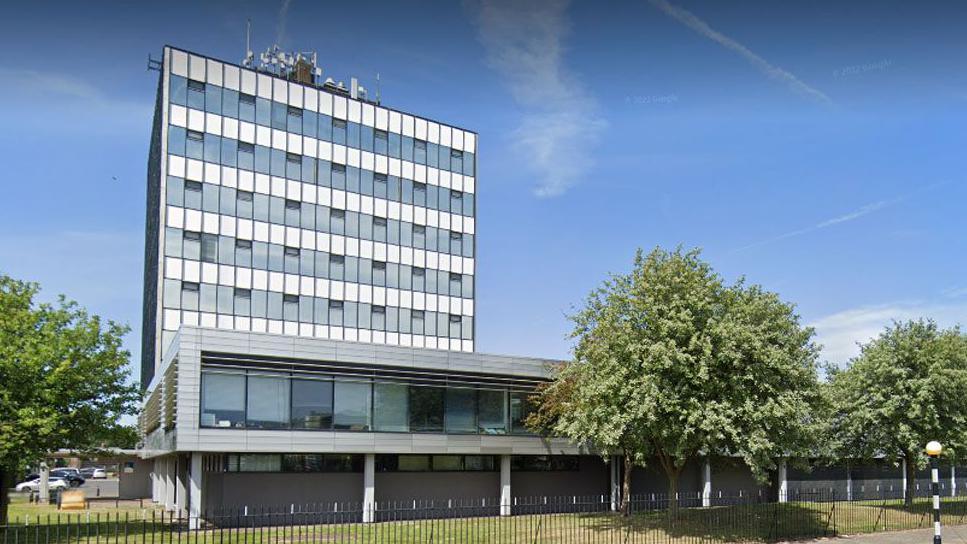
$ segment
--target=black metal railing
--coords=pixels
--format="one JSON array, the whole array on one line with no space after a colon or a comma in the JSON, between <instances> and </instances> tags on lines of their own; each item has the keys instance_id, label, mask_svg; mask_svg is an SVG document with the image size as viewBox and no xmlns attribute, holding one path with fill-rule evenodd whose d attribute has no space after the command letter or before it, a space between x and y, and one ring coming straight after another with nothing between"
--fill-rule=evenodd
<instances>
[{"instance_id":1,"label":"black metal railing","mask_svg":"<svg viewBox=\"0 0 967 544\"><path fill-rule=\"evenodd\" d=\"M631 497L628 516L615 512L608 496L519 497L504 505L497 499L463 499L384 501L365 507L359 503L339 503L223 508L194 517L149 508L120 511L18 515L0 528L0 544L140 543L150 544L415 543L566 543L583 544L771 542L932 527L931 502L926 496L917 496L908 505L901 492L847 499L834 492L791 492L787 500L779 502L766 491L730 495L682 493L674 497L658 494L642 494ZM942 500L943 523L951 525L963 524L967 518L967 499L948 497Z\"/></svg>"}]
</instances>

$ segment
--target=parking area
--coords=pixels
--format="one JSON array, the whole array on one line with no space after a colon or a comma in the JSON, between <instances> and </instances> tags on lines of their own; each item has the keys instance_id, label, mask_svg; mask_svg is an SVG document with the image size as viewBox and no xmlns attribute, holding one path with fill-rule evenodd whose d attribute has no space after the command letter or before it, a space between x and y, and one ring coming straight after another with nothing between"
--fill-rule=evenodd
<instances>
[{"instance_id":1,"label":"parking area","mask_svg":"<svg viewBox=\"0 0 967 544\"><path fill-rule=\"evenodd\" d=\"M116 477L112 479L89 479L80 487L85 493L88 498L98 498L96 497L113 498L118 497L119 493L119 481Z\"/></svg>"}]
</instances>

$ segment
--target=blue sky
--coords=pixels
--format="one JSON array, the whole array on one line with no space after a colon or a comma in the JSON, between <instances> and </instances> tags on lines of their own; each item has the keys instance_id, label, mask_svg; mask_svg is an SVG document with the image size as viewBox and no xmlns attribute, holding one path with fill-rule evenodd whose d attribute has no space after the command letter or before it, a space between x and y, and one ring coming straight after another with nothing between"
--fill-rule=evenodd
<instances>
[{"instance_id":1,"label":"blue sky","mask_svg":"<svg viewBox=\"0 0 967 544\"><path fill-rule=\"evenodd\" d=\"M828 360L841 364L889 319L931 315L947 326L963 321L967 307L965 183L967 102L967 4L951 2L713 2L645 0L625 3L555 2L320 3L294 0L284 2L26 3L6 7L0 26L0 155L5 167L0 212L0 272L41 282L48 296L63 292L97 312L133 326L127 343L138 361L146 165L156 73L145 71L146 58L167 43L234 62L244 55L245 19L252 18L254 50L279 42L288 49L317 50L326 75L345 80L354 74L372 89L380 72L383 104L476 130L479 134L478 351L566 358L567 311L608 273L628 270L635 248L697 246L727 279L742 275L796 303L805 322L816 326Z\"/></svg>"}]
</instances>

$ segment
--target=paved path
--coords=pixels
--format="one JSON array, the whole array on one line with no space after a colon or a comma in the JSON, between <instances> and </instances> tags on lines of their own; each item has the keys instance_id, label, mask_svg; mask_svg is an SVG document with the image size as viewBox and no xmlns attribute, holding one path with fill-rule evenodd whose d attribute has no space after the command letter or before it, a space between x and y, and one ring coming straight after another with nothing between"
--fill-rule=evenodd
<instances>
[{"instance_id":1,"label":"paved path","mask_svg":"<svg viewBox=\"0 0 967 544\"><path fill-rule=\"evenodd\" d=\"M886 533L878 533L853 537L829 538L810 541L801 544L815 543L836 544L932 544L933 538L933 528L917 530ZM960 525L952 527L942 527L943 543L948 544L967 544L967 526Z\"/></svg>"}]
</instances>

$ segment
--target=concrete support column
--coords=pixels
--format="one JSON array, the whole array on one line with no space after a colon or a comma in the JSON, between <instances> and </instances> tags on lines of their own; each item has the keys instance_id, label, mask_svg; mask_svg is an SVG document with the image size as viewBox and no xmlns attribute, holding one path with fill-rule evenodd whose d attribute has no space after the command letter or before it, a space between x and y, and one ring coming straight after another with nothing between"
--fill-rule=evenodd
<instances>
[{"instance_id":1,"label":"concrete support column","mask_svg":"<svg viewBox=\"0 0 967 544\"><path fill-rule=\"evenodd\" d=\"M184 455L177 455L175 458L175 502L176 510L179 516L187 515L188 509L188 464Z\"/></svg>"},{"instance_id":2,"label":"concrete support column","mask_svg":"<svg viewBox=\"0 0 967 544\"><path fill-rule=\"evenodd\" d=\"M49 476L50 470L46 462L40 462L40 471L39 496L38 501L42 504L48 504L50 501ZM6 490L2 491L6 493Z\"/></svg>"},{"instance_id":3,"label":"concrete support column","mask_svg":"<svg viewBox=\"0 0 967 544\"><path fill-rule=\"evenodd\" d=\"M176 464L174 456L170 455L164 457L164 509L170 512L175 510L175 472Z\"/></svg>"},{"instance_id":4,"label":"concrete support column","mask_svg":"<svg viewBox=\"0 0 967 544\"><path fill-rule=\"evenodd\" d=\"M784 503L788 501L788 478L787 463L785 459L784 459L779 462L778 473L778 500L780 503Z\"/></svg>"},{"instance_id":5,"label":"concrete support column","mask_svg":"<svg viewBox=\"0 0 967 544\"><path fill-rule=\"evenodd\" d=\"M702 506L706 508L711 506L712 489L711 468L710 457L706 456L703 463L702 472Z\"/></svg>"},{"instance_id":6,"label":"concrete support column","mask_svg":"<svg viewBox=\"0 0 967 544\"><path fill-rule=\"evenodd\" d=\"M375 517L375 454L365 454L364 463L364 483L363 506L363 523L370 523L374 521Z\"/></svg>"},{"instance_id":7,"label":"concrete support column","mask_svg":"<svg viewBox=\"0 0 967 544\"><path fill-rule=\"evenodd\" d=\"M853 497L852 472L848 462L846 465L846 495L847 501L852 501Z\"/></svg>"},{"instance_id":8,"label":"concrete support column","mask_svg":"<svg viewBox=\"0 0 967 544\"><path fill-rule=\"evenodd\" d=\"M510 516L512 512L511 473L511 455L500 455L500 516Z\"/></svg>"},{"instance_id":9,"label":"concrete support column","mask_svg":"<svg viewBox=\"0 0 967 544\"><path fill-rule=\"evenodd\" d=\"M152 461L152 471L150 475L152 490L152 501L156 503L160 502L161 495L160 488L160 467L159 458L155 457Z\"/></svg>"},{"instance_id":10,"label":"concrete support column","mask_svg":"<svg viewBox=\"0 0 967 544\"><path fill-rule=\"evenodd\" d=\"M956 497L956 490L957 486L956 481L956 470L954 465L951 465L950 472L950 477L951 489L950 493L951 497Z\"/></svg>"},{"instance_id":11,"label":"concrete support column","mask_svg":"<svg viewBox=\"0 0 967 544\"><path fill-rule=\"evenodd\" d=\"M901 457L902 484L902 498L906 500L907 490L907 476L906 459Z\"/></svg>"},{"instance_id":12,"label":"concrete support column","mask_svg":"<svg viewBox=\"0 0 967 544\"><path fill-rule=\"evenodd\" d=\"M622 460L622 456L611 456L609 465L610 487L610 508L613 512L619 510L621 499L621 482L620 467Z\"/></svg>"},{"instance_id":13,"label":"concrete support column","mask_svg":"<svg viewBox=\"0 0 967 544\"><path fill-rule=\"evenodd\" d=\"M202 453L195 452L190 454L189 475L188 506L189 528L196 529L199 527L201 518L203 513L203 499L202 492L204 483L203 480L204 471L203 462L204 457Z\"/></svg>"}]
</instances>

